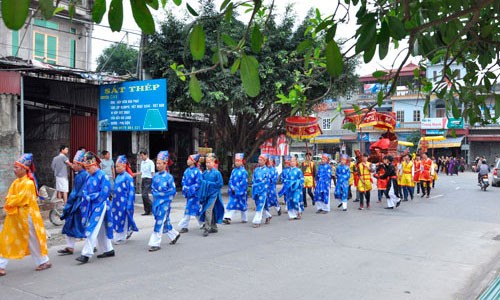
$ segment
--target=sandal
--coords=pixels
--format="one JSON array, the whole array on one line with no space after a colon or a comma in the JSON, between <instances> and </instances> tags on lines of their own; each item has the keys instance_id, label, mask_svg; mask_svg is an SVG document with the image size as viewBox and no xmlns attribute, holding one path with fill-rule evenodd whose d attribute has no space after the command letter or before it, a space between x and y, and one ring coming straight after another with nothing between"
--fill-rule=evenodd
<instances>
[{"instance_id":1,"label":"sandal","mask_svg":"<svg viewBox=\"0 0 500 300\"><path fill-rule=\"evenodd\" d=\"M255 228L259 228L260 226L260 224L253 224L252 227Z\"/></svg>"},{"instance_id":2,"label":"sandal","mask_svg":"<svg viewBox=\"0 0 500 300\"><path fill-rule=\"evenodd\" d=\"M42 271L48 269L52 267L52 264L49 262L45 262L47 263L44 263L38 266L35 270L36 271Z\"/></svg>"},{"instance_id":3,"label":"sandal","mask_svg":"<svg viewBox=\"0 0 500 300\"><path fill-rule=\"evenodd\" d=\"M72 255L74 253L74 249L72 248L66 247L66 248L59 250L56 252L62 255Z\"/></svg>"},{"instance_id":4,"label":"sandal","mask_svg":"<svg viewBox=\"0 0 500 300\"><path fill-rule=\"evenodd\" d=\"M267 219L266 217L265 224L270 224L270 222L272 218L273 217L268 217Z\"/></svg>"},{"instance_id":5,"label":"sandal","mask_svg":"<svg viewBox=\"0 0 500 300\"><path fill-rule=\"evenodd\" d=\"M5 269L1 269L0 267L0 277L3 276L7 275L6 274L6 270Z\"/></svg>"}]
</instances>

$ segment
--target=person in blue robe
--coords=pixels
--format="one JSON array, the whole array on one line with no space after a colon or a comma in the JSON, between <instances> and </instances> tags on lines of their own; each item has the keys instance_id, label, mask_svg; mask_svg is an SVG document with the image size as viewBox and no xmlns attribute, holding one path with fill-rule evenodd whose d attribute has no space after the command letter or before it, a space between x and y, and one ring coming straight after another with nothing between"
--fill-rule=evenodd
<instances>
[{"instance_id":1,"label":"person in blue robe","mask_svg":"<svg viewBox=\"0 0 500 300\"><path fill-rule=\"evenodd\" d=\"M84 167L89 174L87 177L83 187L82 200L81 206L82 222L84 226L86 239L80 256L76 260L83 264L87 263L94 253L94 249L97 245L97 250L103 252L96 257L103 258L115 256L115 252L112 246L111 240L113 239L113 225L109 200L111 189L110 182L106 174L99 168L100 160L98 156L91 152L86 152L84 158Z\"/></svg>"},{"instance_id":2,"label":"person in blue robe","mask_svg":"<svg viewBox=\"0 0 500 300\"><path fill-rule=\"evenodd\" d=\"M201 187L199 191L200 205L201 205L200 212L200 221L203 222L203 236L207 237L211 233L217 233L218 231L217 224L222 223L224 212L224 205L222 199L221 189L223 186L223 181L221 173L215 168L216 162L216 156L212 153L208 153L205 159L207 169L203 172L201 182Z\"/></svg>"},{"instance_id":3,"label":"person in blue robe","mask_svg":"<svg viewBox=\"0 0 500 300\"><path fill-rule=\"evenodd\" d=\"M200 203L198 195L198 192L201 185L201 180L202 174L198 166L198 163L200 158L200 154L193 154L188 157L187 163L188 167L184 172L182 180L182 194L186 199L186 205L184 215L178 225L180 229L180 233L186 233L190 230L188 228L191 217L195 217L200 225L199 217Z\"/></svg>"},{"instance_id":4,"label":"person in blue robe","mask_svg":"<svg viewBox=\"0 0 500 300\"><path fill-rule=\"evenodd\" d=\"M84 184L89 173L84 169L82 164L84 159L85 151L79 149L74 156L72 167L75 172L73 188L63 209L63 212L60 219L65 221L61 232L66 236L66 248L57 251L63 255L73 254L75 246L76 239L82 239L86 237L85 233L85 229L82 223L82 216L80 208L82 202L83 190Z\"/></svg>"},{"instance_id":5,"label":"person in blue robe","mask_svg":"<svg viewBox=\"0 0 500 300\"><path fill-rule=\"evenodd\" d=\"M234 163L235 167L232 171L229 181L228 188L229 201L226 207L226 214L225 212L223 223L228 225L230 224L234 214L237 210L241 212L241 223L248 223L247 211L248 207L247 204L248 174L244 165L244 153L236 153Z\"/></svg>"},{"instance_id":6,"label":"person in blue robe","mask_svg":"<svg viewBox=\"0 0 500 300\"><path fill-rule=\"evenodd\" d=\"M270 223L272 216L269 212L269 202L267 198L270 185L270 176L269 169L266 165L270 155L265 154L261 154L258 159L258 165L255 169L252 176L252 198L254 199L256 207L256 212L252 222L253 222L253 227L256 228L260 227L262 220L264 213L265 215L265 223L268 224Z\"/></svg>"},{"instance_id":7,"label":"person in blue robe","mask_svg":"<svg viewBox=\"0 0 500 300\"><path fill-rule=\"evenodd\" d=\"M279 216L282 214L281 209L278 198L277 190L276 190L279 177L279 175L278 171L276 167L276 163L279 159L280 158L274 156L270 156L268 168L269 168L269 180L270 180L267 198L269 203L269 206L275 208L278 215Z\"/></svg>"},{"instance_id":8,"label":"person in blue robe","mask_svg":"<svg viewBox=\"0 0 500 300\"><path fill-rule=\"evenodd\" d=\"M286 174L281 191L279 193L280 197L284 196L286 200L287 209L290 220L297 220L301 219L304 210L303 197L303 192L304 178L302 170L298 166L298 162L296 157L292 157L290 162L291 166L287 171Z\"/></svg>"},{"instance_id":9,"label":"person in blue robe","mask_svg":"<svg viewBox=\"0 0 500 300\"><path fill-rule=\"evenodd\" d=\"M137 232L138 230L134 220L135 185L132 171L129 162L125 155L119 155L115 163L116 169L116 176L114 186L113 198L111 210L114 231L116 232L115 237L115 244L119 244L123 243L130 238L133 232Z\"/></svg>"},{"instance_id":10,"label":"person in blue robe","mask_svg":"<svg viewBox=\"0 0 500 300\"><path fill-rule=\"evenodd\" d=\"M154 229L150 237L148 244L150 247L149 252L159 251L161 248L162 235L166 233L171 241L170 244L175 245L180 237L180 233L174 229L170 221L170 216L171 204L176 194L176 188L173 176L169 173L167 171L169 160L169 155L168 151L160 151L157 156L156 163L156 167L157 171L152 178L152 189L153 201L152 210L155 220Z\"/></svg>"},{"instance_id":11,"label":"person in blue robe","mask_svg":"<svg viewBox=\"0 0 500 300\"><path fill-rule=\"evenodd\" d=\"M349 183L349 179L351 175L350 168L350 163L347 156L345 154L341 156L341 163L337 166L336 171L337 183L335 188L334 197L339 201L338 208L342 207L343 211L347 211L347 202L350 188Z\"/></svg>"},{"instance_id":12,"label":"person in blue robe","mask_svg":"<svg viewBox=\"0 0 500 300\"><path fill-rule=\"evenodd\" d=\"M289 155L285 155L283 161L284 159L284 163L281 175L280 176L280 181L282 185L284 186L287 179L287 177L291 168L291 156ZM283 187L282 188L282 189L279 194L279 198L283 196L285 204L286 205L288 198L287 194L285 193L280 193L283 191Z\"/></svg>"},{"instance_id":13,"label":"person in blue robe","mask_svg":"<svg viewBox=\"0 0 500 300\"><path fill-rule=\"evenodd\" d=\"M327 214L330 210L330 202L329 200L330 196L330 192L332 173L332 169L329 164L330 158L329 154L323 153L321 158L321 162L319 166L318 171L316 174L316 187L314 192L315 194L315 202L317 210L316 214L317 213Z\"/></svg>"}]
</instances>

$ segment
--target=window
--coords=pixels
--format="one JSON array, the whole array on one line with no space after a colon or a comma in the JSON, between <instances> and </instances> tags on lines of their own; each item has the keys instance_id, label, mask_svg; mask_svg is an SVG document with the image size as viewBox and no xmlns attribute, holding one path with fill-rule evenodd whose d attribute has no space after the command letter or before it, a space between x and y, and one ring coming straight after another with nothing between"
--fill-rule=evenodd
<instances>
[{"instance_id":1,"label":"window","mask_svg":"<svg viewBox=\"0 0 500 300\"><path fill-rule=\"evenodd\" d=\"M433 72L433 80L436 81L437 79L437 75L438 77L437 72L435 69Z\"/></svg>"},{"instance_id":2,"label":"window","mask_svg":"<svg viewBox=\"0 0 500 300\"><path fill-rule=\"evenodd\" d=\"M70 39L70 61L69 65L71 68L75 68L76 63L76 40L74 39ZM76 28L71 28L70 31L72 34L76 34Z\"/></svg>"},{"instance_id":3,"label":"window","mask_svg":"<svg viewBox=\"0 0 500 300\"><path fill-rule=\"evenodd\" d=\"M441 103L436 105L436 116L437 118L441 118L445 117L446 111L445 105Z\"/></svg>"},{"instance_id":4,"label":"window","mask_svg":"<svg viewBox=\"0 0 500 300\"><path fill-rule=\"evenodd\" d=\"M34 25L36 26L48 28L58 30L59 28L59 24L54 22L41 19L35 19L34 21Z\"/></svg>"},{"instance_id":5,"label":"window","mask_svg":"<svg viewBox=\"0 0 500 300\"><path fill-rule=\"evenodd\" d=\"M404 111L397 111L396 114L396 121L399 122L403 122L405 121L404 116Z\"/></svg>"},{"instance_id":6,"label":"window","mask_svg":"<svg viewBox=\"0 0 500 300\"><path fill-rule=\"evenodd\" d=\"M19 35L18 31L12 31L12 56L16 57L18 53L19 45Z\"/></svg>"},{"instance_id":7,"label":"window","mask_svg":"<svg viewBox=\"0 0 500 300\"><path fill-rule=\"evenodd\" d=\"M326 118L322 119L322 129L325 130L330 130L331 128L331 119L329 118Z\"/></svg>"},{"instance_id":8,"label":"window","mask_svg":"<svg viewBox=\"0 0 500 300\"><path fill-rule=\"evenodd\" d=\"M421 119L420 110L414 110L413 113L413 122L420 122Z\"/></svg>"},{"instance_id":9,"label":"window","mask_svg":"<svg viewBox=\"0 0 500 300\"><path fill-rule=\"evenodd\" d=\"M57 36L36 32L35 31L34 38L34 59L51 64L57 64L57 52L58 40Z\"/></svg>"}]
</instances>

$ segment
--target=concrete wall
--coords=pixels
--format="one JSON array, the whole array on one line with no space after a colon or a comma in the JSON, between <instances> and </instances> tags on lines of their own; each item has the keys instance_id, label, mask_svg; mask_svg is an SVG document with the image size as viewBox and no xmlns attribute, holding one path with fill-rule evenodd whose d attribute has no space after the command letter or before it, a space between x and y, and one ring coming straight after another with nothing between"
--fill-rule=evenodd
<instances>
[{"instance_id":1,"label":"concrete wall","mask_svg":"<svg viewBox=\"0 0 500 300\"><path fill-rule=\"evenodd\" d=\"M19 157L20 141L20 136L17 130L17 96L13 95L0 94L0 205L3 205L4 198L10 185L15 178L13 171L13 162Z\"/></svg>"},{"instance_id":2,"label":"concrete wall","mask_svg":"<svg viewBox=\"0 0 500 300\"><path fill-rule=\"evenodd\" d=\"M495 156L500 156L500 142L491 141L485 142L479 142L473 141L469 144L471 145L470 151L472 152L470 154L471 162L473 162L477 156L485 156L486 159L489 165L494 164L495 160Z\"/></svg>"},{"instance_id":3,"label":"concrete wall","mask_svg":"<svg viewBox=\"0 0 500 300\"><path fill-rule=\"evenodd\" d=\"M413 117L414 110L415 111L420 111L420 117L423 118L424 116L423 108L425 101L424 99L412 99L410 100L401 100L393 101L393 111L395 112L400 111L404 111L404 122L414 122Z\"/></svg>"}]
</instances>

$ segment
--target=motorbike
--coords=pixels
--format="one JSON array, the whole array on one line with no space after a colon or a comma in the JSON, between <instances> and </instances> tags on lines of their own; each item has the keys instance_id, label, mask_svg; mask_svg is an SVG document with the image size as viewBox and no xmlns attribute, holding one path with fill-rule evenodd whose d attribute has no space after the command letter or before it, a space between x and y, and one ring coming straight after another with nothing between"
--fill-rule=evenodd
<instances>
[{"instance_id":1,"label":"motorbike","mask_svg":"<svg viewBox=\"0 0 500 300\"><path fill-rule=\"evenodd\" d=\"M481 190L486 191L486 190L489 185L489 178L488 174L487 174L480 176L480 184Z\"/></svg>"}]
</instances>

